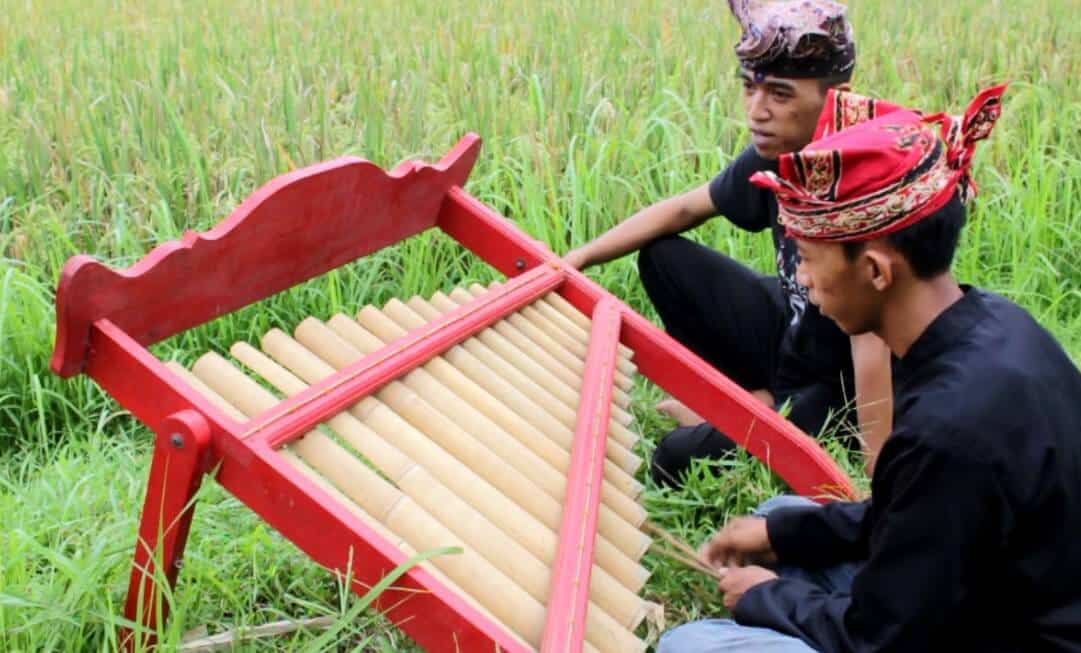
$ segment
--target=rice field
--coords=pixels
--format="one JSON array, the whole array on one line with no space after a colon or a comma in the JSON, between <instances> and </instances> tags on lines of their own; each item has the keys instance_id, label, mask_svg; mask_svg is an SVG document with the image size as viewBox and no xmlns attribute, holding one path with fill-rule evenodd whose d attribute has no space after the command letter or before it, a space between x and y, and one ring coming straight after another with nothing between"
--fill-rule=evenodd
<instances>
[{"instance_id":1,"label":"rice field","mask_svg":"<svg viewBox=\"0 0 1081 653\"><path fill-rule=\"evenodd\" d=\"M350 153L389 167L406 158L437 159L466 131L478 131L486 142L467 189L559 253L581 244L637 209L708 180L747 144L732 48L738 29L720 0L547 2L295 1L249 3L79 0L0 0L0 649L11 651L114 651L153 436L89 380L61 381L47 369L54 336L53 295L60 268L74 254L89 253L118 268L130 265L157 243L213 226L265 181L298 167ZM1081 351L1081 186L1081 2L1073 0L850 1L860 51L854 89L932 111L960 112L979 88L1010 80L1003 119L978 155L975 175L981 188L955 267L959 279L1002 293L1026 307L1078 361ZM212 482L204 485L170 621L160 634L167 649L177 648L189 629L221 630L291 618L334 617L335 629L243 644L237 650L414 650L409 641ZM379 254L153 348L158 356L189 362L195 354L317 315L494 278L493 271L432 234ZM725 519L784 489L768 471L744 456L700 467L684 492L647 489L646 502L654 519L695 543ZM647 555L654 572L645 595L664 604L667 625L720 612L712 582ZM698 229L693 236L766 272L774 262L768 236L741 233L717 219ZM590 271L590 275L655 321L630 257ZM643 458L670 425L651 410L659 391L641 382L633 393ZM855 474L861 465L828 443Z\"/></svg>"}]
</instances>

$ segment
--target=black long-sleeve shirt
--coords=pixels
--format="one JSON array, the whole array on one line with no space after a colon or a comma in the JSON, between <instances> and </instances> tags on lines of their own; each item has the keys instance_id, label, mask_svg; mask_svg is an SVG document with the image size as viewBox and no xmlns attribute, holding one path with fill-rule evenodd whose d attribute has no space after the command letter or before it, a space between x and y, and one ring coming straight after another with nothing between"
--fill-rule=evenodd
<instances>
[{"instance_id":1,"label":"black long-sleeve shirt","mask_svg":"<svg viewBox=\"0 0 1081 653\"><path fill-rule=\"evenodd\" d=\"M872 499L862 503L839 502L820 508L778 510L766 519L770 541L781 562L815 568L847 560L865 560L849 594L830 594L795 579L773 580L750 589L733 610L739 623L771 628L800 638L819 651L1081 652L1081 373L1053 338L1020 308L999 296L969 288L963 298L942 313L894 365L894 429L881 451L872 482Z\"/></svg>"}]
</instances>

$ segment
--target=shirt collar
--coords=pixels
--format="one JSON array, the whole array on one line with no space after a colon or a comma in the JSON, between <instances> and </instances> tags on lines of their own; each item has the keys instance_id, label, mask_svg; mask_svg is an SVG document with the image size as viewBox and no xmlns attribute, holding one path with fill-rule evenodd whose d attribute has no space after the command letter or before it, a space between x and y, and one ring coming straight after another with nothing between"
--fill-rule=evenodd
<instances>
[{"instance_id":1,"label":"shirt collar","mask_svg":"<svg viewBox=\"0 0 1081 653\"><path fill-rule=\"evenodd\" d=\"M929 361L945 350L969 337L974 325L985 316L985 305L983 294L980 290L967 285L961 285L963 296L939 315L914 342L903 358L894 358L893 366L895 375L902 379L906 378Z\"/></svg>"}]
</instances>

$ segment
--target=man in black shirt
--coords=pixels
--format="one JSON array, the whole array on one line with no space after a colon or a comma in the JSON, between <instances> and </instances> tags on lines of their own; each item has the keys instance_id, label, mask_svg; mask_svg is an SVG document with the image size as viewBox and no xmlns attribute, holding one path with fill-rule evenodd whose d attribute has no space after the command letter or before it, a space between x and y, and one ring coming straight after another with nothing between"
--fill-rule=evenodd
<instances>
[{"instance_id":1,"label":"man in black shirt","mask_svg":"<svg viewBox=\"0 0 1081 653\"><path fill-rule=\"evenodd\" d=\"M764 517L734 519L704 547L705 557L726 571L720 587L737 621L695 622L670 631L660 642L659 653L737 651L1060 652L1081 651L1081 495L1081 373L1055 340L1022 309L998 295L959 285L948 270L965 217L964 201L975 191L968 173L976 142L987 136L1000 113L1003 86L981 92L962 119L900 111L818 138L797 154L782 156L777 173L756 174L752 180L778 194L781 220L802 251L799 275L814 303L847 333L877 332L894 354L894 426L881 451L867 502L777 508ZM825 587L810 576L846 561L859 565L848 581Z\"/></svg>"},{"instance_id":2,"label":"man in black shirt","mask_svg":"<svg viewBox=\"0 0 1081 653\"><path fill-rule=\"evenodd\" d=\"M563 258L579 270L640 250L638 263L643 285L671 335L770 406L789 405L788 417L803 430L816 435L831 414L840 415L857 399L861 426L872 454L889 428L889 394L888 351L873 335L851 340L807 302L806 289L795 280L798 253L777 222L777 204L773 194L748 183L753 172L776 169L776 158L782 153L798 150L810 140L828 88L848 83L854 66L855 48L844 6L829 0L770 2L729 0L744 30L736 51L740 61L746 113L753 143L712 181L686 193L652 205ZM658 445L651 468L656 481L676 485L694 457L717 457L734 446L731 441L671 398L658 406L682 424ZM740 228L754 232L772 229L778 276L763 276L730 258L677 235L719 214Z\"/></svg>"}]
</instances>

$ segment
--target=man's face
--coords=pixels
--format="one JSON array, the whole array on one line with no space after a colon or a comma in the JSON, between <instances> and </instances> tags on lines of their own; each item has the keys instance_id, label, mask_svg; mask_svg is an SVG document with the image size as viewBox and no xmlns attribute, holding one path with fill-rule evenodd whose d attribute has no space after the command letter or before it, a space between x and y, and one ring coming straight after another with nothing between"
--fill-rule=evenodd
<instances>
[{"instance_id":1,"label":"man's face","mask_svg":"<svg viewBox=\"0 0 1081 653\"><path fill-rule=\"evenodd\" d=\"M818 80L782 78L769 75L759 76L747 69L741 69L740 75L744 90L743 99L753 143L759 155L768 159L776 159L780 154L799 150L812 140L816 124L824 103L825 95Z\"/></svg>"},{"instance_id":2,"label":"man's face","mask_svg":"<svg viewBox=\"0 0 1081 653\"><path fill-rule=\"evenodd\" d=\"M817 306L823 315L835 321L843 332L851 336L877 330L880 326L884 295L872 282L874 271L865 251L852 260L846 256L843 246L837 243L809 241L796 239L801 260L797 272L797 281L808 289L810 302Z\"/></svg>"}]
</instances>

